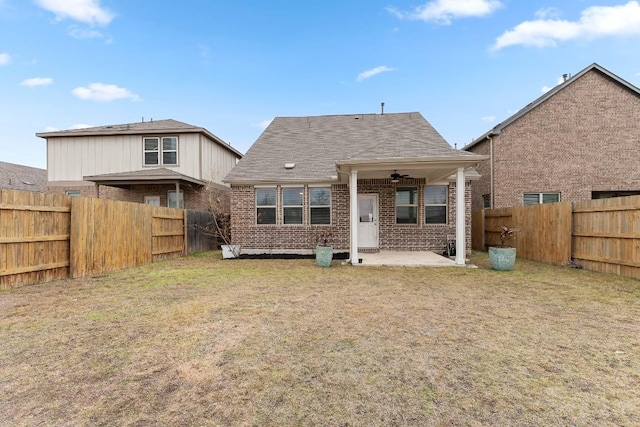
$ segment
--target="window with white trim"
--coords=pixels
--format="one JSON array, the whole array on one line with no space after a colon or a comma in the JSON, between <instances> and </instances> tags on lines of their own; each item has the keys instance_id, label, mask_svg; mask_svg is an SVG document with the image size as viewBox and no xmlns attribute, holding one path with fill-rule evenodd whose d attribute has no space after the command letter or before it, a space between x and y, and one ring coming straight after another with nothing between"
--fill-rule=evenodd
<instances>
[{"instance_id":1,"label":"window with white trim","mask_svg":"<svg viewBox=\"0 0 640 427\"><path fill-rule=\"evenodd\" d=\"M175 135L170 137L143 137L144 163L145 166L167 165L178 165L178 139Z\"/></svg>"},{"instance_id":2,"label":"window with white trim","mask_svg":"<svg viewBox=\"0 0 640 427\"><path fill-rule=\"evenodd\" d=\"M447 224L447 214L448 208L447 204L448 198L448 190L447 186L426 186L424 191L425 195L425 224Z\"/></svg>"},{"instance_id":3,"label":"window with white trim","mask_svg":"<svg viewBox=\"0 0 640 427\"><path fill-rule=\"evenodd\" d=\"M398 187L396 190L396 224L417 224L418 200L418 192L416 187Z\"/></svg>"},{"instance_id":4,"label":"window with white trim","mask_svg":"<svg viewBox=\"0 0 640 427\"><path fill-rule=\"evenodd\" d=\"M277 189L275 188L255 188L256 206L256 224L276 224L277 194Z\"/></svg>"},{"instance_id":5,"label":"window with white trim","mask_svg":"<svg viewBox=\"0 0 640 427\"><path fill-rule=\"evenodd\" d=\"M525 206L530 205L540 204L547 203L555 203L560 201L560 193L557 192L553 193L524 193L523 200Z\"/></svg>"},{"instance_id":6,"label":"window with white trim","mask_svg":"<svg viewBox=\"0 0 640 427\"><path fill-rule=\"evenodd\" d=\"M168 193L167 203L168 207L174 208L178 208L183 209L184 207L184 194L182 190L180 190L176 198L176 191L171 189Z\"/></svg>"},{"instance_id":7,"label":"window with white trim","mask_svg":"<svg viewBox=\"0 0 640 427\"><path fill-rule=\"evenodd\" d=\"M315 225L326 225L331 224L331 187L309 187L310 224Z\"/></svg>"},{"instance_id":8,"label":"window with white trim","mask_svg":"<svg viewBox=\"0 0 640 427\"><path fill-rule=\"evenodd\" d=\"M283 187L282 192L283 218L283 223L287 225L294 224L303 224L303 215L304 193L304 187Z\"/></svg>"}]
</instances>

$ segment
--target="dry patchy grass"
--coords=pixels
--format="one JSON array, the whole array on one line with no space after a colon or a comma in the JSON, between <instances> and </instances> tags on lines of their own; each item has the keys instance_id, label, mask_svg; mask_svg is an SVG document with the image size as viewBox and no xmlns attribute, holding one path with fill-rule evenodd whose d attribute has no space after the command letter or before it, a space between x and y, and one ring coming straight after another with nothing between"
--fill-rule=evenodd
<instances>
[{"instance_id":1,"label":"dry patchy grass","mask_svg":"<svg viewBox=\"0 0 640 427\"><path fill-rule=\"evenodd\" d=\"M66 280L0 293L0 425L352 425L561 425L640 425L640 281L519 261L515 272L489 271L486 254L473 254L480 269L353 267L316 268L311 260L220 260L215 252L81 280Z\"/></svg>"}]
</instances>

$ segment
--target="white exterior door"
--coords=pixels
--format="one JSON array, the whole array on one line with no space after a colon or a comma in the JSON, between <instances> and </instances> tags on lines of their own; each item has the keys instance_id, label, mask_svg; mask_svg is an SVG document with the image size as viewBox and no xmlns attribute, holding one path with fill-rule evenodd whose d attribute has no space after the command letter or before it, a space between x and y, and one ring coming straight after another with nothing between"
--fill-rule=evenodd
<instances>
[{"instance_id":1,"label":"white exterior door","mask_svg":"<svg viewBox=\"0 0 640 427\"><path fill-rule=\"evenodd\" d=\"M358 248L379 248L378 233L378 194L358 194Z\"/></svg>"}]
</instances>

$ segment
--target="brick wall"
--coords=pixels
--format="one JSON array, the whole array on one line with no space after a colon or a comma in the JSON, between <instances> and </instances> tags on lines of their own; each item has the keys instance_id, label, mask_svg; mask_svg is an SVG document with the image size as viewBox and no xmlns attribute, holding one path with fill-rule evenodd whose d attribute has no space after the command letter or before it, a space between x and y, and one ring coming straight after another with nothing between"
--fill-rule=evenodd
<instances>
[{"instance_id":1,"label":"brick wall","mask_svg":"<svg viewBox=\"0 0 640 427\"><path fill-rule=\"evenodd\" d=\"M232 228L232 242L241 245L243 250L272 252L310 253L315 246L319 233L329 230L333 235L331 243L335 251L348 251L350 243L350 199L348 186L344 184L331 185L332 197L332 225L309 225L307 211L303 225L282 225L282 210L280 204L282 190L278 187L277 225L256 225L255 190L253 186L232 186L231 196ZM450 183L448 187L448 225L424 225L424 182L414 180L399 184L401 186L417 186L419 195L418 206L418 224L395 224L395 185L386 180L368 180L359 182L358 190L360 194L375 193L379 195L379 240L380 250L430 250L440 253L444 250L447 234L455 234L455 209L456 183ZM467 183L465 192L467 229L466 234L467 250L470 250L471 230L471 185ZM308 198L307 191L304 199ZM307 199L304 206L308 206Z\"/></svg>"},{"instance_id":2,"label":"brick wall","mask_svg":"<svg viewBox=\"0 0 640 427\"><path fill-rule=\"evenodd\" d=\"M96 190L96 186L92 183L85 185L68 183L64 185L53 185L50 182L47 188L47 192L55 194L64 194L68 191L78 190L81 197L97 197L96 191L99 192L99 198L139 203L144 203L144 196L160 196L160 206L168 206L168 191L175 191L175 185L171 184L153 185L133 185L128 189L113 187L102 185ZM203 188L187 185L181 185L179 189L183 192L184 198L184 205L186 209L203 210L208 210L212 205L212 203L219 203L223 211L228 212L230 192L228 188L222 186L216 185L207 186Z\"/></svg>"},{"instance_id":3,"label":"brick wall","mask_svg":"<svg viewBox=\"0 0 640 427\"><path fill-rule=\"evenodd\" d=\"M561 192L561 201L590 200L592 191L629 190L640 190L640 166L637 153L640 146L640 97L597 71L592 70L579 78L522 117L505 127L500 135L494 137L494 170L495 208L523 205L523 192ZM479 169L483 177L473 185L473 209L480 209L482 205L482 194L487 194L489 185L488 160ZM469 150L480 154L488 154L488 140Z\"/></svg>"}]
</instances>

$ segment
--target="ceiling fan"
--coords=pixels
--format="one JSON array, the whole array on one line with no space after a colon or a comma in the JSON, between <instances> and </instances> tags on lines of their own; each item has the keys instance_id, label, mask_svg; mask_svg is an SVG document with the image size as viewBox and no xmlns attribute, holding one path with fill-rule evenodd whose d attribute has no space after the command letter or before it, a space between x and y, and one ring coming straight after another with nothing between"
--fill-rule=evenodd
<instances>
[{"instance_id":1,"label":"ceiling fan","mask_svg":"<svg viewBox=\"0 0 640 427\"><path fill-rule=\"evenodd\" d=\"M409 175L405 174L399 174L396 169L394 172L390 175L392 184L393 183L397 183L401 180L400 179L408 178L411 179Z\"/></svg>"}]
</instances>

